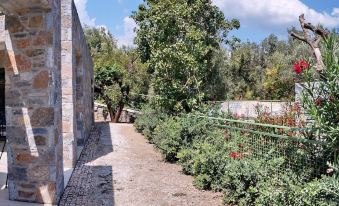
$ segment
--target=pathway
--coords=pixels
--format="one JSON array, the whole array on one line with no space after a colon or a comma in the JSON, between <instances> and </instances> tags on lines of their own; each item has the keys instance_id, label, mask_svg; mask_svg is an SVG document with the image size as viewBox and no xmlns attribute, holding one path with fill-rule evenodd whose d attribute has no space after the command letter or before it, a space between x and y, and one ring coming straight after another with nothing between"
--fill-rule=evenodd
<instances>
[{"instance_id":1,"label":"pathway","mask_svg":"<svg viewBox=\"0 0 339 206\"><path fill-rule=\"evenodd\" d=\"M115 206L216 206L221 205L221 194L207 191L201 191L196 189L192 184L193 178L182 174L180 166L163 162L160 154L155 151L152 145L148 143L142 135L136 133L132 125L126 124L111 124L101 123L97 125L100 134L93 132L83 152L66 189L60 203L61 206L72 206L76 205L89 206L98 206L100 205Z\"/></svg>"}]
</instances>

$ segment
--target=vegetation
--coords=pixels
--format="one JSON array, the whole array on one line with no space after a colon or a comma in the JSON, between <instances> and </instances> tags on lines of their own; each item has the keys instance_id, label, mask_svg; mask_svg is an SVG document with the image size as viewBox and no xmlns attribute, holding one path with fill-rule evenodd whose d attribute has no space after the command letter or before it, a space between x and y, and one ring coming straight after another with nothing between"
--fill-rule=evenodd
<instances>
[{"instance_id":1,"label":"vegetation","mask_svg":"<svg viewBox=\"0 0 339 206\"><path fill-rule=\"evenodd\" d=\"M319 63L313 64L311 58L309 62L297 62L294 66L297 73L299 73L299 77L302 82L301 84L304 88L302 102L310 117L315 120L313 127L318 128L323 135L323 137L329 144L332 150L335 159L333 167L338 167L339 161L339 155L338 151L339 145L339 117L336 111L339 111L339 86L338 82L339 72L339 36L335 33L324 39L323 49L324 59L324 69L319 71Z\"/></svg>"},{"instance_id":2,"label":"vegetation","mask_svg":"<svg viewBox=\"0 0 339 206\"><path fill-rule=\"evenodd\" d=\"M209 0L176 0L178 1L166 0L161 1L153 0L146 0L132 16L138 25L136 41L142 62L147 64L148 71L152 76L152 86L154 93L157 97L154 102L156 106L164 109L171 113L177 113L183 111L189 112L197 108L206 95L204 89L208 84L209 79L213 74L213 56L220 46L222 42L225 42L229 30L240 27L239 21L235 20L229 21L225 20L224 14Z\"/></svg>"},{"instance_id":3,"label":"vegetation","mask_svg":"<svg viewBox=\"0 0 339 206\"><path fill-rule=\"evenodd\" d=\"M278 40L277 36L272 34L259 43L246 42L233 44L229 49L220 50L215 56L216 67L213 78L210 82L208 89L208 100L284 100L294 100L294 80L293 82L294 73L290 65L294 63L295 59L300 59L303 55L311 52L306 44L296 41L291 38L286 41Z\"/></svg>"},{"instance_id":4,"label":"vegetation","mask_svg":"<svg viewBox=\"0 0 339 206\"><path fill-rule=\"evenodd\" d=\"M109 31L103 28L86 28L85 31L86 38L94 61L95 85L95 96L97 101L105 103L107 106L112 122L118 122L122 111L126 104L127 105L136 108L140 108L140 103L144 102L143 98L138 94L147 94L149 83L145 65L141 63L138 55L135 49L131 48L118 48L115 40Z\"/></svg>"},{"instance_id":5,"label":"vegetation","mask_svg":"<svg viewBox=\"0 0 339 206\"><path fill-rule=\"evenodd\" d=\"M200 113L183 114L179 116L163 118L165 115L154 109L152 113L148 107L147 119L142 113L135 125L138 128L152 128L152 132L148 133L148 138L163 155L166 160L170 162L177 162L182 166L184 173L194 176L194 183L197 188L208 190L221 191L225 194L224 199L225 204L230 205L306 205L314 206L319 205L337 205L339 202L338 181L328 174L321 177L318 175L314 177L312 172L314 164L305 165L305 159L309 154L302 151L311 151L315 147L310 146L309 149L305 144L302 149L296 143L288 145L286 149L293 152L289 155L277 157L273 151L279 148L275 148L273 144L267 149L272 151L265 153L260 159L254 156L253 149L257 146L250 147L249 143L256 145L262 144L263 139L258 138L256 142L252 140L248 142L249 134L243 133L235 133L231 136L225 136L225 130L216 127L216 122L206 119L198 117ZM290 164L292 155L295 157L294 164L299 166L295 168L284 169L286 164ZM154 122L158 123L154 128ZM140 119L147 120L145 122Z\"/></svg>"},{"instance_id":6,"label":"vegetation","mask_svg":"<svg viewBox=\"0 0 339 206\"><path fill-rule=\"evenodd\" d=\"M338 36L334 34L329 38L325 38L323 44L324 70L319 70L319 60L316 65L311 59L303 59L301 54L312 54L314 48L308 48L304 43L295 42L290 39L288 43L279 41L272 35L258 47L251 43L239 44L233 44L232 55L225 61L213 57L219 75L208 80L211 84L202 88L208 95L204 97L213 99L226 97L241 99L248 99L266 97L292 99L293 94L289 91L294 83L293 78L298 80L306 81L303 101L290 106L282 116L273 118L268 115L263 108L257 108L259 116L257 122L280 124L295 127L306 127L305 122L298 122L294 116L300 115L302 105L314 121L313 128L318 130L320 134L310 130L303 132L286 132L282 129L274 132L286 138L264 136L264 132L272 132L272 128L264 129L258 126L245 127L262 133L260 135L244 130L240 132L233 132L229 129L223 129L210 119L198 117L201 113L211 116L218 110L211 108L194 110L189 113L174 113L162 107L156 107L151 103L139 116L135 124L138 129L146 134L148 138L162 154L167 161L180 163L185 173L194 176L194 184L199 188L224 192L224 204L229 205L278 205L293 205L308 206L328 205L332 206L339 205L338 154L338 115L333 111L338 111L338 73L339 69L338 52ZM222 82L226 91L222 96L218 87L218 83ZM218 50L222 58L227 56L226 51ZM160 50L156 57L150 56L150 61L157 58L163 54ZM298 140L292 139L287 136L298 136ZM318 81L318 86L314 88L314 81ZM276 93L268 92L274 88ZM230 75L221 75L223 71ZM283 74L286 78L280 78Z\"/></svg>"},{"instance_id":7,"label":"vegetation","mask_svg":"<svg viewBox=\"0 0 339 206\"><path fill-rule=\"evenodd\" d=\"M338 34L328 36L321 27L315 27L304 22L303 15L299 19L304 33L304 37L292 27L288 41L280 41L276 36L271 35L258 44L227 39L228 31L240 27L237 20L227 21L221 11L208 0L161 0L145 0L133 17L137 24L136 49L118 49L115 41L110 33L102 29L87 29L86 34L95 63L97 100L106 102L113 120L117 121L120 112L126 103L142 109L134 125L162 154L165 160L178 163L182 166L184 173L194 176L194 184L201 189L224 192L224 202L228 205L296 205L305 206L339 205L338 154L339 119L335 111L339 111L339 85ZM246 99L276 99L293 100L294 95L293 91L295 80L302 82L304 87L304 95L301 103L297 102L287 108L282 116L270 117L264 108L257 107L258 117L255 122L283 125L293 127L307 127L306 123L295 118L301 115L302 107L314 121L311 130L291 130L277 129L272 136L272 127L263 128L257 124L244 127L242 131L233 131L230 127L240 123L217 122L207 118L200 118L200 114L220 116L215 108L207 108L201 103L205 100ZM140 94L148 94L152 98L140 108ZM306 35L307 28L314 35ZM304 58L313 55L317 58ZM228 47L224 47L223 43L228 43Z\"/></svg>"}]
</instances>

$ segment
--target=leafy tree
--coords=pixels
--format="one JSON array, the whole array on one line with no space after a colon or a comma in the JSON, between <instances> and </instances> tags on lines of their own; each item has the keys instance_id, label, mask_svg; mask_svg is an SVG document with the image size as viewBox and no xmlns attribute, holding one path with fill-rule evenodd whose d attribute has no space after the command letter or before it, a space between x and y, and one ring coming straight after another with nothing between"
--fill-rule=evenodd
<instances>
[{"instance_id":1,"label":"leafy tree","mask_svg":"<svg viewBox=\"0 0 339 206\"><path fill-rule=\"evenodd\" d=\"M125 104L129 101L130 86L129 82L126 82L126 75L125 71L120 68L119 66L115 65L111 65L97 69L95 76L95 91L97 94L97 96L103 100L107 106L112 122L116 123L118 122Z\"/></svg>"},{"instance_id":2,"label":"leafy tree","mask_svg":"<svg viewBox=\"0 0 339 206\"><path fill-rule=\"evenodd\" d=\"M95 88L96 100L106 103L112 122L118 122L123 108L127 105L135 108L139 108L141 103L145 101L140 94L147 94L149 85L149 75L147 74L145 65L141 63L139 55L134 48L118 48L115 40L112 34L104 28L86 28L85 33L94 62L95 84L96 82Z\"/></svg>"},{"instance_id":3,"label":"leafy tree","mask_svg":"<svg viewBox=\"0 0 339 206\"><path fill-rule=\"evenodd\" d=\"M147 64L148 70L153 76L152 81L152 87L156 96L155 104L165 109L172 114L183 110L187 112L191 111L196 108L206 95L204 89L208 83L213 69L213 55L223 41L225 41L229 30L239 27L239 21L235 20L229 21L225 20L224 14L217 7L213 5L211 0L179 0L175 1L169 0L145 0L145 4L140 5L138 10L132 16L138 25L136 42L141 58L142 62Z\"/></svg>"}]
</instances>

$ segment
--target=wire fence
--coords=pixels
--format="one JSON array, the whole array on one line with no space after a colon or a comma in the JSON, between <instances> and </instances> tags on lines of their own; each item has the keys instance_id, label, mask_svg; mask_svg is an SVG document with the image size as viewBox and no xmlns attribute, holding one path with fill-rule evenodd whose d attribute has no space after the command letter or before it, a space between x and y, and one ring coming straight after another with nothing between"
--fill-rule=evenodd
<instances>
[{"instance_id":1,"label":"wire fence","mask_svg":"<svg viewBox=\"0 0 339 206\"><path fill-rule=\"evenodd\" d=\"M237 149L237 157L242 158L266 159L283 158L284 162L280 169L281 173L288 170L292 170L298 174L310 177L317 177L326 172L327 167L327 163L332 157L331 152L328 148L326 142L321 140L321 135L317 129L311 128L299 128L257 123L239 120L199 116L202 118L208 118L216 122L216 126L225 130L225 140L235 144L234 145Z\"/></svg>"}]
</instances>

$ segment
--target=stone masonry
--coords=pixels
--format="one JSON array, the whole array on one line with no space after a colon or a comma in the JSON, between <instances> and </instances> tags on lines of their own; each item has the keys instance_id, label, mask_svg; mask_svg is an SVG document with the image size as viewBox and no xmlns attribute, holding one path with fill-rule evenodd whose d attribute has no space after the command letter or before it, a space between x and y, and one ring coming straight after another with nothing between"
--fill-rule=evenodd
<instances>
[{"instance_id":1,"label":"stone masonry","mask_svg":"<svg viewBox=\"0 0 339 206\"><path fill-rule=\"evenodd\" d=\"M5 68L5 88L6 124L8 147L8 180L9 196L11 200L53 204L57 204L64 189L64 167L70 168L74 167L80 147L86 141L93 123L93 66L91 58L74 4L72 0L0 0L0 56L0 68Z\"/></svg>"}]
</instances>

